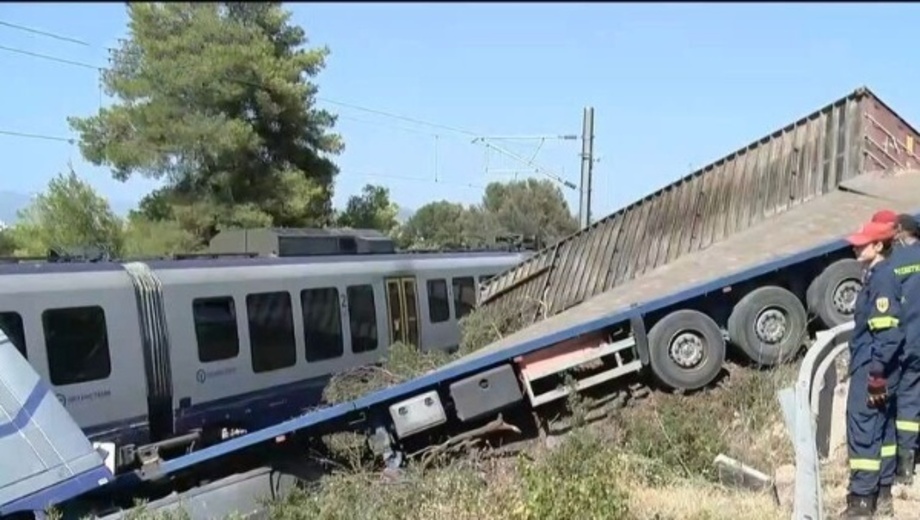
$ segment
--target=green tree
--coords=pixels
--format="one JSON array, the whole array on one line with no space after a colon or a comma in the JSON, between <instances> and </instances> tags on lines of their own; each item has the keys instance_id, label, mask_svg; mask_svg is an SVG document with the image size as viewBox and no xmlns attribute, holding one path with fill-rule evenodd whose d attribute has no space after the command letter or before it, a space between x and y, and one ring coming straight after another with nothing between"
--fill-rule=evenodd
<instances>
[{"instance_id":1,"label":"green tree","mask_svg":"<svg viewBox=\"0 0 920 520\"><path fill-rule=\"evenodd\" d=\"M80 179L71 168L68 174L59 174L50 181L46 191L36 196L29 206L19 211L17 222L9 231L16 246L17 255L35 256L44 255L51 249L61 249L74 252L91 248L97 248L115 257L121 254L124 242L122 222L112 211L106 199L96 193L92 186Z\"/></svg>"},{"instance_id":2,"label":"green tree","mask_svg":"<svg viewBox=\"0 0 920 520\"><path fill-rule=\"evenodd\" d=\"M506 183L493 182L487 185L480 208L494 219L494 224L486 223L486 232L496 227L504 232L521 234L536 237L546 244L552 243L578 230L579 226L577 219L573 216L559 187L549 180L540 180L530 178Z\"/></svg>"},{"instance_id":3,"label":"green tree","mask_svg":"<svg viewBox=\"0 0 920 520\"><path fill-rule=\"evenodd\" d=\"M15 252L17 248L12 231L8 228L0 230L0 256L12 256Z\"/></svg>"},{"instance_id":4,"label":"green tree","mask_svg":"<svg viewBox=\"0 0 920 520\"><path fill-rule=\"evenodd\" d=\"M398 243L403 247L410 248L437 248L448 247L455 248L466 244L466 235L464 227L467 211L462 204L445 201L437 201L422 206L406 222L399 231Z\"/></svg>"},{"instance_id":5,"label":"green tree","mask_svg":"<svg viewBox=\"0 0 920 520\"><path fill-rule=\"evenodd\" d=\"M389 190L385 187L368 184L362 190L361 195L354 195L349 198L345 210L338 216L338 225L358 229L374 229L388 233L394 230L399 225L396 216L399 210L398 206L389 199Z\"/></svg>"},{"instance_id":6,"label":"green tree","mask_svg":"<svg viewBox=\"0 0 920 520\"><path fill-rule=\"evenodd\" d=\"M536 238L544 244L549 244L579 230L577 221L570 211L561 190L550 181L528 179L506 183L493 182L487 186L481 204L467 208L462 205L445 201L434 202L421 207L406 223L401 230L399 240L402 247L481 247L495 244L500 236L518 234Z\"/></svg>"},{"instance_id":7,"label":"green tree","mask_svg":"<svg viewBox=\"0 0 920 520\"><path fill-rule=\"evenodd\" d=\"M112 66L102 75L105 89L120 102L87 118L70 118L70 124L80 135L80 151L93 164L111 166L114 178L124 180L136 175L165 180L166 187L150 195L142 206L143 215L150 220L174 220L204 243L224 226L258 227L267 225L296 227L328 224L333 216L331 197L336 167L329 157L343 150L341 139L331 132L335 116L314 106L317 88L311 81L325 67L327 48L307 49L304 29L289 23L290 15L278 2L253 3L224 2L218 3L129 3L129 35L111 55Z\"/></svg>"},{"instance_id":8,"label":"green tree","mask_svg":"<svg viewBox=\"0 0 920 520\"><path fill-rule=\"evenodd\" d=\"M183 229L178 221L170 220L150 220L137 211L130 213L125 230L125 236L124 253L126 257L151 257L166 256L181 253L192 253L200 249L200 243L193 234Z\"/></svg>"}]
</instances>

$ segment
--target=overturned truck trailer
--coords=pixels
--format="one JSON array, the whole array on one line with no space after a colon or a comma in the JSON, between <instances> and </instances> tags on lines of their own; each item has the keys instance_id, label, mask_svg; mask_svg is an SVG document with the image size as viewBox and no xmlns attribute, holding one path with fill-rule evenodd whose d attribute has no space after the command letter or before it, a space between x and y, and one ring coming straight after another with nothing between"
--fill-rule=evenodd
<instances>
[{"instance_id":1,"label":"overturned truck trailer","mask_svg":"<svg viewBox=\"0 0 920 520\"><path fill-rule=\"evenodd\" d=\"M829 196L842 197L841 192L853 193L860 181L872 188L873 182L868 177L916 168L920 162L915 145L918 132L865 87L647 196L541 251L522 263L492 279L482 287L482 306L527 310L525 321L542 321L591 301L595 308L600 295L618 305L637 305L663 292L679 289L687 280L697 278L693 272L675 273L678 264L694 264L705 255L724 274L770 259L771 250L801 229L782 230L768 223L782 217L783 221L826 218ZM810 265L798 276L785 275L782 284L805 300L809 310L829 326L848 320L858 280L843 281L824 300L812 278L827 265ZM836 230L832 216L810 243L807 237L796 237L793 241L810 247L852 231L847 226ZM704 301L685 304L706 313L727 330L730 309L716 309ZM759 246L740 236L758 232L762 230ZM760 361L771 363L779 360L760 354ZM720 251L718 258L711 258L712 247ZM886 200L879 198L877 207L886 206Z\"/></svg>"}]
</instances>

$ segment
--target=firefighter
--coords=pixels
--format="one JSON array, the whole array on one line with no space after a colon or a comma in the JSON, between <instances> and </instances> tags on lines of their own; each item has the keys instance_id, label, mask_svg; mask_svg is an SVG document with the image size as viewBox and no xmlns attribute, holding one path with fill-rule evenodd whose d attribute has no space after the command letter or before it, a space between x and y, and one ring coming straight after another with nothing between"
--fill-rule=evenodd
<instances>
[{"instance_id":1,"label":"firefighter","mask_svg":"<svg viewBox=\"0 0 920 520\"><path fill-rule=\"evenodd\" d=\"M905 337L905 344L901 359L901 374L894 402L896 413L897 460L896 467L896 483L908 485L912 483L916 464L916 455L920 441L920 252L918 223L912 216L885 209L874 213L872 222L890 223L895 226L895 239L889 260L900 286L903 311L902 327Z\"/></svg>"},{"instance_id":2,"label":"firefighter","mask_svg":"<svg viewBox=\"0 0 920 520\"><path fill-rule=\"evenodd\" d=\"M889 261L900 286L902 314L902 327L905 337L904 349L901 358L901 375L895 401L896 411L896 425L898 448L896 482L903 484L912 483L920 433L920 245L917 241L919 231L917 221L909 215L903 214L895 216L895 246Z\"/></svg>"},{"instance_id":3,"label":"firefighter","mask_svg":"<svg viewBox=\"0 0 920 520\"><path fill-rule=\"evenodd\" d=\"M854 519L871 518L874 513L889 514L893 512L891 485L894 480L896 447L893 403L889 397L896 390L900 369L900 356L904 341L903 333L898 326L900 313L900 288L887 257L890 253L895 233L892 223L870 222L848 238L865 270L863 287L857 298L854 316L855 325L850 345L850 380L846 418L850 473L849 491L845 518Z\"/></svg>"}]
</instances>

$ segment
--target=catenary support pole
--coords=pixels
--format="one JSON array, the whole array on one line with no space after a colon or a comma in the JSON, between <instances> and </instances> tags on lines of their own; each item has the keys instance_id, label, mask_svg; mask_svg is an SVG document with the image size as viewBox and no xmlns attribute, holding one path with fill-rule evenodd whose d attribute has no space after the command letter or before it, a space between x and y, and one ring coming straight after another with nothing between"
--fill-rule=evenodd
<instances>
[{"instance_id":1,"label":"catenary support pole","mask_svg":"<svg viewBox=\"0 0 920 520\"><path fill-rule=\"evenodd\" d=\"M587 227L591 221L591 204L592 176L594 160L593 154L594 134L594 111L593 107L585 107L583 114L583 127L582 138L580 200L579 209L579 220L582 228Z\"/></svg>"}]
</instances>

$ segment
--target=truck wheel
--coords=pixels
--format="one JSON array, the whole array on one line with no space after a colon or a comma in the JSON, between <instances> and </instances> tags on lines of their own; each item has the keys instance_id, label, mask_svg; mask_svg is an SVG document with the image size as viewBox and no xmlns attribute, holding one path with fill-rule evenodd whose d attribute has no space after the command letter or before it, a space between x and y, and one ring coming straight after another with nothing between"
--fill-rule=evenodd
<instances>
[{"instance_id":1,"label":"truck wheel","mask_svg":"<svg viewBox=\"0 0 920 520\"><path fill-rule=\"evenodd\" d=\"M718 325L708 316L700 312L692 310L679 310L666 316L652 327L648 335L651 370L662 383L675 390L696 390L712 383L721 370L725 357L725 342Z\"/></svg>"},{"instance_id":2,"label":"truck wheel","mask_svg":"<svg viewBox=\"0 0 920 520\"><path fill-rule=\"evenodd\" d=\"M826 327L834 327L853 319L856 298L862 287L863 269L855 259L842 259L828 266L812 283L807 290L806 299L810 311L819 318Z\"/></svg>"},{"instance_id":3,"label":"truck wheel","mask_svg":"<svg viewBox=\"0 0 920 520\"><path fill-rule=\"evenodd\" d=\"M785 362L798 351L807 331L807 314L805 308L796 296L787 290L777 286L765 286L754 290L743 297L735 306L728 320L727 327L732 342L738 346L751 361L766 366L771 366Z\"/></svg>"}]
</instances>

